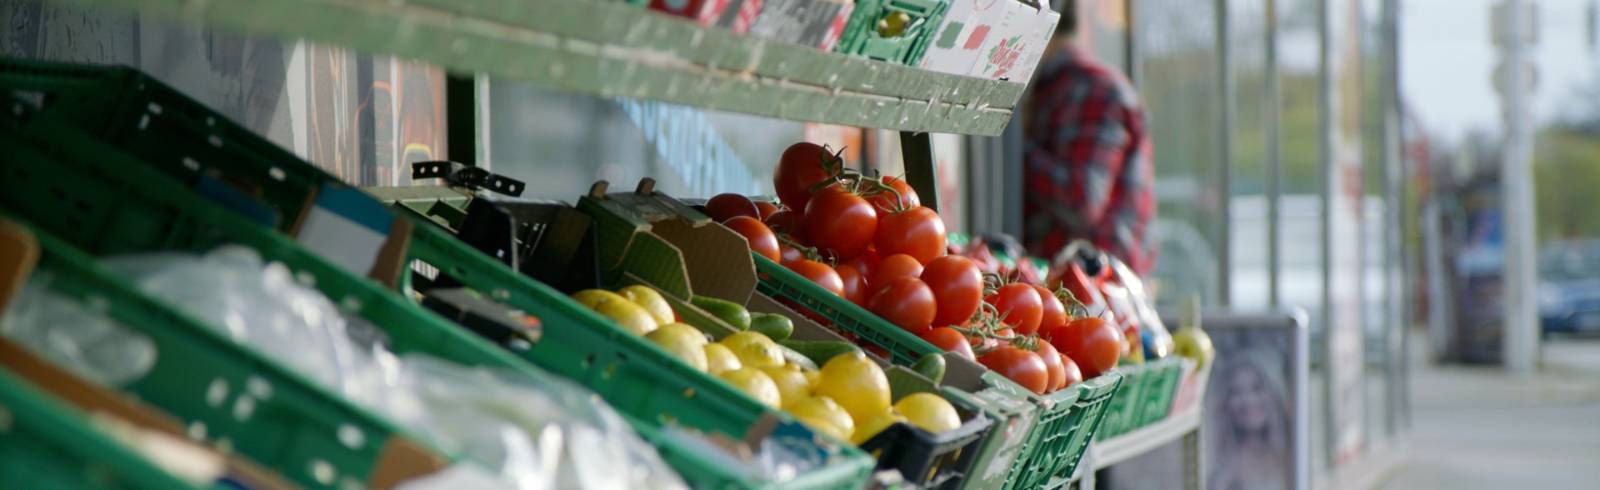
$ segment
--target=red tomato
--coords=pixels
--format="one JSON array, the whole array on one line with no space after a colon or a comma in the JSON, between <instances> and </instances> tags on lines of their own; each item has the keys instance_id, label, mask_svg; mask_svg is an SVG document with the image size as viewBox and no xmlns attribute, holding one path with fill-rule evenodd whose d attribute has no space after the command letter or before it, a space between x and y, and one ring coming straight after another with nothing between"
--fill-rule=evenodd
<instances>
[{"instance_id":1,"label":"red tomato","mask_svg":"<svg viewBox=\"0 0 1600 490\"><path fill-rule=\"evenodd\" d=\"M922 338L942 350L955 353L970 360L976 360L972 347L967 338L958 331L950 327L936 327L921 335Z\"/></svg>"},{"instance_id":2,"label":"red tomato","mask_svg":"<svg viewBox=\"0 0 1600 490\"><path fill-rule=\"evenodd\" d=\"M723 193L712 197L705 203L706 214L717 221L722 222L737 216L744 216L759 220L761 215L757 205L747 197L739 194L729 193Z\"/></svg>"},{"instance_id":3,"label":"red tomato","mask_svg":"<svg viewBox=\"0 0 1600 490\"><path fill-rule=\"evenodd\" d=\"M780 244L780 264L786 265L794 261L802 259L803 255L799 250L787 245Z\"/></svg>"},{"instance_id":4,"label":"red tomato","mask_svg":"<svg viewBox=\"0 0 1600 490\"><path fill-rule=\"evenodd\" d=\"M823 147L809 142L801 142L790 146L784 151L774 172L774 187L780 201L791 210L804 210L812 196L812 187L837 175L842 168L842 162Z\"/></svg>"},{"instance_id":5,"label":"red tomato","mask_svg":"<svg viewBox=\"0 0 1600 490\"><path fill-rule=\"evenodd\" d=\"M878 225L878 215L863 198L836 186L819 192L811 198L805 208L804 229L813 246L831 252L841 260L848 260L861 254L872 241Z\"/></svg>"},{"instance_id":6,"label":"red tomato","mask_svg":"<svg viewBox=\"0 0 1600 490\"><path fill-rule=\"evenodd\" d=\"M935 259L927 263L919 277L933 290L936 299L937 311L933 325L960 325L973 316L983 299L983 277L976 264L962 256L951 255Z\"/></svg>"},{"instance_id":7,"label":"red tomato","mask_svg":"<svg viewBox=\"0 0 1600 490\"><path fill-rule=\"evenodd\" d=\"M874 292L898 278L905 277L920 278L924 268L917 260L905 254L896 254L884 257L876 266L868 283L870 289Z\"/></svg>"},{"instance_id":8,"label":"red tomato","mask_svg":"<svg viewBox=\"0 0 1600 490\"><path fill-rule=\"evenodd\" d=\"M760 219L765 220L772 215L780 211L780 209L776 204L766 201L753 201L758 210Z\"/></svg>"},{"instance_id":9,"label":"red tomato","mask_svg":"<svg viewBox=\"0 0 1600 490\"><path fill-rule=\"evenodd\" d=\"M1056 327L1064 325L1068 320L1067 313L1063 304L1050 290L1037 285L1032 286L1037 290L1042 301L1041 320L1038 328L1042 330L1048 327Z\"/></svg>"},{"instance_id":10,"label":"red tomato","mask_svg":"<svg viewBox=\"0 0 1600 490\"><path fill-rule=\"evenodd\" d=\"M838 273L832 268L822 263L806 259L800 259L784 264L788 268L811 281L821 286L828 291L840 296L844 296L844 287L843 282Z\"/></svg>"},{"instance_id":11,"label":"red tomato","mask_svg":"<svg viewBox=\"0 0 1600 490\"><path fill-rule=\"evenodd\" d=\"M1049 376L1045 362L1036 354L1008 344L1001 345L978 359L980 363L1032 391L1039 394L1045 393L1048 387Z\"/></svg>"},{"instance_id":12,"label":"red tomato","mask_svg":"<svg viewBox=\"0 0 1600 490\"><path fill-rule=\"evenodd\" d=\"M1045 364L1048 377L1048 386L1047 391L1053 392L1060 389L1065 386L1066 373L1065 368L1061 362L1061 355L1049 342L1039 341L1035 343L1033 352L1037 354Z\"/></svg>"},{"instance_id":13,"label":"red tomato","mask_svg":"<svg viewBox=\"0 0 1600 490\"><path fill-rule=\"evenodd\" d=\"M896 190L899 194L898 202L893 192L884 191L872 194L868 199L875 208L881 211L892 211L920 206L920 200L918 195L904 179L885 175L880 181L884 184Z\"/></svg>"},{"instance_id":14,"label":"red tomato","mask_svg":"<svg viewBox=\"0 0 1600 490\"><path fill-rule=\"evenodd\" d=\"M861 273L864 283L870 283L870 279L881 261L881 256L876 252L875 248L869 246L868 249L858 256L845 262L845 263L853 266Z\"/></svg>"},{"instance_id":15,"label":"red tomato","mask_svg":"<svg viewBox=\"0 0 1600 490\"><path fill-rule=\"evenodd\" d=\"M756 219L748 216L735 216L723 224L746 238L749 243L751 250L774 261L780 261L781 257L778 240L771 230L765 225Z\"/></svg>"},{"instance_id":16,"label":"red tomato","mask_svg":"<svg viewBox=\"0 0 1600 490\"><path fill-rule=\"evenodd\" d=\"M876 248L881 253L887 255L902 253L909 255L924 264L946 253L946 236L944 223L939 215L929 208L919 206L897 213L881 213L875 239Z\"/></svg>"},{"instance_id":17,"label":"red tomato","mask_svg":"<svg viewBox=\"0 0 1600 490\"><path fill-rule=\"evenodd\" d=\"M1031 285L1020 283L1013 283L1000 287L996 294L986 299L1003 315L1002 322L1016 329L1019 334L1028 335L1037 331L1041 319L1043 306L1038 293Z\"/></svg>"},{"instance_id":18,"label":"red tomato","mask_svg":"<svg viewBox=\"0 0 1600 490\"><path fill-rule=\"evenodd\" d=\"M1074 360L1086 379L1095 377L1114 367L1124 347L1123 336L1117 329L1098 317L1087 317L1069 321L1065 326L1042 331L1040 335L1045 338L1061 353Z\"/></svg>"},{"instance_id":19,"label":"red tomato","mask_svg":"<svg viewBox=\"0 0 1600 490\"><path fill-rule=\"evenodd\" d=\"M869 302L869 310L905 330L919 334L929 330L935 309L933 292L917 277L901 277L881 287L877 293L872 296Z\"/></svg>"},{"instance_id":20,"label":"red tomato","mask_svg":"<svg viewBox=\"0 0 1600 490\"><path fill-rule=\"evenodd\" d=\"M844 264L835 268L837 273L842 281L844 297L859 306L866 307L868 298L867 293L867 284L864 278L852 264Z\"/></svg>"},{"instance_id":21,"label":"red tomato","mask_svg":"<svg viewBox=\"0 0 1600 490\"><path fill-rule=\"evenodd\" d=\"M1058 353L1064 368L1065 377L1063 387L1072 385L1083 381L1083 374L1076 362L1066 355Z\"/></svg>"},{"instance_id":22,"label":"red tomato","mask_svg":"<svg viewBox=\"0 0 1600 490\"><path fill-rule=\"evenodd\" d=\"M788 210L781 210L769 216L763 220L768 227L777 233L784 234L801 243L805 243L804 237L803 216L801 213Z\"/></svg>"}]
</instances>

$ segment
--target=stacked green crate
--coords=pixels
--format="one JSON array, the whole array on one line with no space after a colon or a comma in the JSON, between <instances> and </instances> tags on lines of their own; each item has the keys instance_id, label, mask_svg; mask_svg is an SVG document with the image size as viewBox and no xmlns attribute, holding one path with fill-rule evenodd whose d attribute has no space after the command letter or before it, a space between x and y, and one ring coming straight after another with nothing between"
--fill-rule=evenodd
<instances>
[{"instance_id":1,"label":"stacked green crate","mask_svg":"<svg viewBox=\"0 0 1600 490\"><path fill-rule=\"evenodd\" d=\"M0 413L5 423L0 425L0 479L10 484L25 484L29 490L69 490L89 488L112 490L160 490L193 488L112 439L91 425L81 412L57 400L4 370L0 370Z\"/></svg>"},{"instance_id":2,"label":"stacked green crate","mask_svg":"<svg viewBox=\"0 0 1600 490\"><path fill-rule=\"evenodd\" d=\"M1025 489L1067 483L1098 426L1106 404L1117 389L1122 377L1114 372L1047 395L1037 395L991 371L984 373L996 395L1032 401L1039 409L1020 446L1003 446L998 433L983 445L982 454L974 467L981 468L1014 457L1003 479L1006 488ZM792 305L828 319L834 327L856 336L862 341L886 349L895 364L909 365L925 354L941 352L937 347L838 296L834 295L778 264L758 256L756 262L761 281L757 288L764 294L789 301ZM981 478L968 482L968 488L995 487L1002 481Z\"/></svg>"},{"instance_id":3,"label":"stacked green crate","mask_svg":"<svg viewBox=\"0 0 1600 490\"><path fill-rule=\"evenodd\" d=\"M403 314L370 319L377 325L406 325L408 315L422 316L434 327L444 320L301 249L282 236L268 233L192 193L179 182L195 185L217 180L252 185L250 199L239 199L232 187L211 186L209 196L259 223L284 227L308 205L313 189L342 186L337 179L154 80L126 69L96 69L34 62L0 61L0 90L45 92L49 109L18 129L23 139L51 147L52 156L90 165L89 173L116 181L109 186L126 189L99 192L141 194L157 203L150 205L115 204L116 210L93 208L118 215L92 219L131 222L117 233L133 233L133 242L153 248L194 247L220 243L214 232L225 228L227 241L246 241L269 257L315 268L319 286L337 303L381 304L385 313L403 309ZM702 445L662 429L670 424L739 440L753 427L775 421L772 436L791 441L811 441L810 454L825 462L822 467L783 482L785 488L847 488L859 486L872 466L870 458L852 447L823 440L785 414L768 409L713 377L689 368L658 347L630 335L544 285L523 276L459 242L425 220L415 220L408 258L427 263L490 297L542 319L545 339L517 356L585 384L625 414L666 459L698 486L747 488L764 485L733 460L707 454ZM415 349L461 363L527 367L458 327L430 328L401 331L394 346L399 351ZM28 197L46 203L62 200L62 190L28 187ZM82 137L75 128L85 128L112 147ZM73 192L74 198L97 206L96 197ZM185 214L204 207L203 218ZM352 288L364 297L349 299ZM323 274L337 275L332 281L321 280ZM330 293L327 282L340 284ZM74 232L68 222L62 234Z\"/></svg>"}]
</instances>

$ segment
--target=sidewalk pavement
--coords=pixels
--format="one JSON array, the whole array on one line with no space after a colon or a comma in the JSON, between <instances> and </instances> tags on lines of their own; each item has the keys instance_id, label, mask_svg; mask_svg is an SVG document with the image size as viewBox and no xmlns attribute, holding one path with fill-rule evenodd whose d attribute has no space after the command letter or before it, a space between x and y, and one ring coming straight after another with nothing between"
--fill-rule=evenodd
<instances>
[{"instance_id":1,"label":"sidewalk pavement","mask_svg":"<svg viewBox=\"0 0 1600 490\"><path fill-rule=\"evenodd\" d=\"M1453 489L1458 490L1523 488L1544 490L1600 488L1600 338L1555 338L1546 341L1542 368L1536 375L1520 378L1505 374L1497 367L1459 366L1434 366L1422 361L1412 367L1413 424L1407 437L1407 460L1382 477L1375 488L1399 490Z\"/></svg>"}]
</instances>

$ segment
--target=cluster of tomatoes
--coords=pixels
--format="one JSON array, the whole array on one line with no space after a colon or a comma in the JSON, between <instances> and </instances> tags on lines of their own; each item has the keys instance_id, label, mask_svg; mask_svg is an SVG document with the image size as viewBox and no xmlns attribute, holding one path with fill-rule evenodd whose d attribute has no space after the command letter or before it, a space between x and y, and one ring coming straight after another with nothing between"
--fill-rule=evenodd
<instances>
[{"instance_id":1,"label":"cluster of tomatoes","mask_svg":"<svg viewBox=\"0 0 1600 490\"><path fill-rule=\"evenodd\" d=\"M1120 331L1096 317L1073 318L1062 299L1070 293L1052 291L1035 282L986 274L978 262L966 256L949 254L944 223L936 211L922 206L916 193L902 178L870 177L845 169L841 157L822 146L803 142L792 145L783 154L773 177L779 204L755 201L737 194L719 194L705 204L706 213L747 238L754 252L780 263L805 278L945 350L980 363L1035 392L1047 393L1109 370L1116 363L1123 341Z\"/></svg>"}]
</instances>

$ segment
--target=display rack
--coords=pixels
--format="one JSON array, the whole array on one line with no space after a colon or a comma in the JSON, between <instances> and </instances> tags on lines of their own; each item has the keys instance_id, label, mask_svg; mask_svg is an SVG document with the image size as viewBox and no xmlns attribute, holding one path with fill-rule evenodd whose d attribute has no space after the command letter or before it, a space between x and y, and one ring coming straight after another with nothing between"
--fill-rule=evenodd
<instances>
[{"instance_id":1,"label":"display rack","mask_svg":"<svg viewBox=\"0 0 1600 490\"><path fill-rule=\"evenodd\" d=\"M141 13L195 20L232 30L334 44L366 52L390 54L433 64L452 72L482 74L501 79L524 81L554 89L596 95L658 100L704 108L794 120L903 131L998 135L1006 126L1025 85L949 74L737 34L617 1L524 0L78 0L84 4L136 10Z\"/></svg>"}]
</instances>

